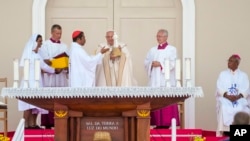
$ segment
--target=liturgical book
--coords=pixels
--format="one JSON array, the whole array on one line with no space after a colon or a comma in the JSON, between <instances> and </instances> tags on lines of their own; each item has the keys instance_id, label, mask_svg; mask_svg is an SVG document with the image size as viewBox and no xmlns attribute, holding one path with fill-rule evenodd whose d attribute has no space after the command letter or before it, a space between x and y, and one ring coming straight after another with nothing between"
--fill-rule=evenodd
<instances>
[{"instance_id":1,"label":"liturgical book","mask_svg":"<svg viewBox=\"0 0 250 141\"><path fill-rule=\"evenodd\" d=\"M54 68L67 68L68 66L68 56L65 52L63 53L62 53L52 58L54 59L51 60L52 64L51 66Z\"/></svg>"}]
</instances>

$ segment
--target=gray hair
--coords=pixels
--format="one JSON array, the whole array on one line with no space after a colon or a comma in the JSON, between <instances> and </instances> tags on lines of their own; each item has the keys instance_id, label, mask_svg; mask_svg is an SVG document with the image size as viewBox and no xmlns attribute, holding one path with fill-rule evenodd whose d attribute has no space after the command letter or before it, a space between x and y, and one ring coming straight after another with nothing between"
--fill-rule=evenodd
<instances>
[{"instance_id":1,"label":"gray hair","mask_svg":"<svg viewBox=\"0 0 250 141\"><path fill-rule=\"evenodd\" d=\"M112 33L116 32L113 30L110 30L106 31L106 34L110 32L114 32Z\"/></svg>"},{"instance_id":2,"label":"gray hair","mask_svg":"<svg viewBox=\"0 0 250 141\"><path fill-rule=\"evenodd\" d=\"M168 36L168 30L164 29L160 29L159 28L158 33L161 32L163 32L165 36Z\"/></svg>"}]
</instances>

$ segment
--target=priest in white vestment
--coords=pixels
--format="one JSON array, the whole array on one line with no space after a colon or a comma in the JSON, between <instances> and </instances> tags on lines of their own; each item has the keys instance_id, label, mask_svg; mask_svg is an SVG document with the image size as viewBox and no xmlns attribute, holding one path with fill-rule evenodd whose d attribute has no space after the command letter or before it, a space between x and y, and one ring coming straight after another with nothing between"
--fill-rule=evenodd
<instances>
[{"instance_id":1,"label":"priest in white vestment","mask_svg":"<svg viewBox=\"0 0 250 141\"><path fill-rule=\"evenodd\" d=\"M164 29L160 29L157 33L157 39L158 45L150 49L144 62L145 68L146 69L149 81L149 86L154 87L166 87L165 71L165 67L164 65L165 59L169 59L170 63L170 69L169 67L170 75L170 84L173 88L174 87L176 86L175 73L175 61L177 57L177 52L175 47L167 43L168 33L168 31ZM170 126L171 126L171 119L175 117L177 124L178 127L179 123L179 117L178 106L177 104L173 104L162 109L151 112L151 125L154 125L158 127L156 128L166 128Z\"/></svg>"},{"instance_id":2,"label":"priest in white vestment","mask_svg":"<svg viewBox=\"0 0 250 141\"><path fill-rule=\"evenodd\" d=\"M131 56L126 46L126 44L119 42L118 41L116 46L114 46L114 31L107 31L106 34L106 42L104 43L99 44L96 53L100 52L102 48L107 48L110 50L109 51L105 53L103 58L102 63L97 66L96 79L96 86L125 86L123 87L130 86L135 86L137 85L137 81L135 79L133 75L132 63ZM119 55L115 55L115 49L119 51Z\"/></svg>"},{"instance_id":3,"label":"priest in white vestment","mask_svg":"<svg viewBox=\"0 0 250 141\"><path fill-rule=\"evenodd\" d=\"M229 130L229 126L232 124L234 116L237 112L242 111L249 113L249 104L247 100L249 88L249 81L248 76L245 72L241 71L238 67L239 64L241 59L239 55L235 54L234 54L229 58L228 63L228 69L225 70L220 73L217 82L217 90L216 94L217 100L217 122L218 120L217 135L219 136L223 134L223 132L228 132Z\"/></svg>"},{"instance_id":4,"label":"priest in white vestment","mask_svg":"<svg viewBox=\"0 0 250 141\"><path fill-rule=\"evenodd\" d=\"M74 31L72 35L73 42L72 43L70 49L70 60L69 77L70 87L91 87L95 86L95 79L96 71L96 67L99 62L100 64L103 57L103 55L101 55L110 49L101 48L101 52L94 56L89 56L85 50L84 49L84 45L86 41L85 38L84 32L80 31Z\"/></svg>"},{"instance_id":5,"label":"priest in white vestment","mask_svg":"<svg viewBox=\"0 0 250 141\"><path fill-rule=\"evenodd\" d=\"M62 33L62 28L60 25L56 24L53 24L51 28L51 38L45 41L42 46L39 50L39 53L47 64L51 66L52 64L52 60L56 57L64 55L67 57L68 49L66 45L60 41ZM57 74L43 73L44 81L44 87L67 87L68 85L68 71L66 67L61 73ZM46 127L46 128L50 128L54 126L54 113L50 111L48 115L42 115L42 125Z\"/></svg>"},{"instance_id":6,"label":"priest in white vestment","mask_svg":"<svg viewBox=\"0 0 250 141\"><path fill-rule=\"evenodd\" d=\"M24 67L24 60L27 59L29 60L29 70L28 83L28 87L33 88L35 88L36 81L35 78L35 60L39 59L40 61L40 68L44 71L48 73L58 73L62 70L58 69L55 69L51 67L46 64L38 53L37 53L42 44L42 36L38 34L33 34L29 40L26 44L25 48L24 48L22 56L20 62L20 67ZM20 100L18 100L18 107L19 111L24 111L24 116L23 116L25 120L25 128L29 128L33 129L38 128L40 127L36 124L37 115L39 112L43 113L47 113L46 111L37 107L27 103ZM40 84L39 82L40 87L43 87L42 79L40 79ZM22 89L24 86L24 80L22 80L21 85ZM40 78L42 78L41 75Z\"/></svg>"}]
</instances>

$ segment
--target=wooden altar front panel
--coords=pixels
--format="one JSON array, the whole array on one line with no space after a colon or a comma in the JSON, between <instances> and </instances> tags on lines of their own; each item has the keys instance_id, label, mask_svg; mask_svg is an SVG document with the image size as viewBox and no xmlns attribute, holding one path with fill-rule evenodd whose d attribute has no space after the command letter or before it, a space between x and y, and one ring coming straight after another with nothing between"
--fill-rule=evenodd
<instances>
[{"instance_id":1,"label":"wooden altar front panel","mask_svg":"<svg viewBox=\"0 0 250 141\"><path fill-rule=\"evenodd\" d=\"M48 110L54 111L55 115L55 141L92 141L94 137L94 133L97 131L108 131L111 135L112 141L150 141L150 110L155 109L161 108L171 104L176 103L180 101L184 101L188 96L185 97L177 97L161 98L157 97L151 98L88 98L55 98L51 99L35 98L19 98L22 100L29 103ZM114 121L114 123L108 123L111 125L105 126L104 125L105 122L111 122Z\"/></svg>"},{"instance_id":2,"label":"wooden altar front panel","mask_svg":"<svg viewBox=\"0 0 250 141\"><path fill-rule=\"evenodd\" d=\"M123 137L125 136L124 133L124 118L122 117L83 117L81 120L81 134L80 136L82 140L80 141L92 141L94 136L94 133L97 131L106 131L110 133L113 141L119 141L117 140L124 141Z\"/></svg>"}]
</instances>

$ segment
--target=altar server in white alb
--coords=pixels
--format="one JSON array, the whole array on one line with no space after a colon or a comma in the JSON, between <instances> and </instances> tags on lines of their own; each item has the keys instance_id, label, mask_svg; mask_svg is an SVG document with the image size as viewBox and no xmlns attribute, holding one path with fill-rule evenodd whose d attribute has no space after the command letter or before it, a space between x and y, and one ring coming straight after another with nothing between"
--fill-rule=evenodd
<instances>
[{"instance_id":1,"label":"altar server in white alb","mask_svg":"<svg viewBox=\"0 0 250 141\"><path fill-rule=\"evenodd\" d=\"M137 81L135 79L133 75L132 63L131 56L127 48L127 45L118 41L118 37L116 33L113 31L107 31L106 34L106 42L104 43L99 44L96 53L99 53L103 47L105 48L109 48L109 51L105 53L103 58L102 63L97 66L96 86L133 86L137 85Z\"/></svg>"},{"instance_id":2,"label":"altar server in white alb","mask_svg":"<svg viewBox=\"0 0 250 141\"><path fill-rule=\"evenodd\" d=\"M42 36L38 34L33 34L27 43L24 49L20 62L20 67L24 67L24 60L27 59L29 60L29 67L28 86L31 88L35 88L36 81L35 78L35 60L39 59L40 61L40 68L44 71L48 73L54 74L55 73L60 73L61 71L61 69L56 69L52 68L46 64L38 53L37 53L42 44ZM18 108L20 111L24 111L23 118L24 116L25 122L25 128L38 128L40 127L36 124L36 120L38 112L45 111L37 107L19 100L18 103ZM40 75L40 87L44 86L43 85L42 81L42 77ZM21 87L24 87L24 80L22 80Z\"/></svg>"},{"instance_id":3,"label":"altar server in white alb","mask_svg":"<svg viewBox=\"0 0 250 141\"><path fill-rule=\"evenodd\" d=\"M45 41L42 46L39 50L39 53L47 64L51 66L53 66L52 61L55 58L64 57L68 57L67 52L68 54L68 49L66 45L61 40L62 32L62 28L60 25L56 24L53 24L51 28L51 38ZM68 85L68 69L66 66L65 68L61 73L57 74L43 73L44 81L44 87L67 87ZM47 114L42 115L41 120L42 125L49 129L52 127L54 127L54 114L52 111Z\"/></svg>"},{"instance_id":4,"label":"altar server in white alb","mask_svg":"<svg viewBox=\"0 0 250 141\"><path fill-rule=\"evenodd\" d=\"M167 41L168 37L168 31L164 29L159 29L156 36L158 44L157 46L151 48L148 53L144 62L144 63L147 73L149 80L149 86L154 87L166 87L165 70L165 68L164 63L166 59L169 59L170 65L170 84L173 88L174 87L176 86L175 73L175 61L177 57L177 52L175 47L171 45L169 45ZM178 108L177 104L174 104L159 110L153 111L151 114L151 125L156 125L158 129L159 128L166 128L170 126L171 126L171 120L172 118L176 118L176 122L178 126L179 124L179 117Z\"/></svg>"},{"instance_id":5,"label":"altar server in white alb","mask_svg":"<svg viewBox=\"0 0 250 141\"><path fill-rule=\"evenodd\" d=\"M239 55L235 54L234 54L229 57L228 62L228 69L225 70L220 73L217 82L217 90L216 94L217 100L217 121L218 119L217 135L221 135L224 133L229 131L229 126L232 124L234 116L237 112L242 111L249 113L250 113L249 106L249 104L247 100L249 87L249 79L247 74L239 69L238 67L240 63L241 59Z\"/></svg>"},{"instance_id":6,"label":"altar server in white alb","mask_svg":"<svg viewBox=\"0 0 250 141\"><path fill-rule=\"evenodd\" d=\"M62 43L60 39L61 39L62 33L62 28L60 25L56 24L51 27L51 38L45 41L42 46L39 50L39 53L47 64L51 66L52 64L51 60L55 59L53 58L58 58L58 56L67 55L68 51L66 44ZM44 77L45 87L64 87L68 86L67 71L66 69L65 71L63 71L59 74L50 74L44 73Z\"/></svg>"},{"instance_id":7,"label":"altar server in white alb","mask_svg":"<svg viewBox=\"0 0 250 141\"><path fill-rule=\"evenodd\" d=\"M80 31L77 30L72 33L72 37L73 41L70 48L70 66L69 70L70 86L73 87L91 87L95 86L95 79L96 71L96 67L99 62L100 64L103 57L103 55L101 55L109 50L109 49L102 48L100 52L97 55L93 56L88 55L86 51L84 50L84 46L86 41L85 37L84 32Z\"/></svg>"}]
</instances>

